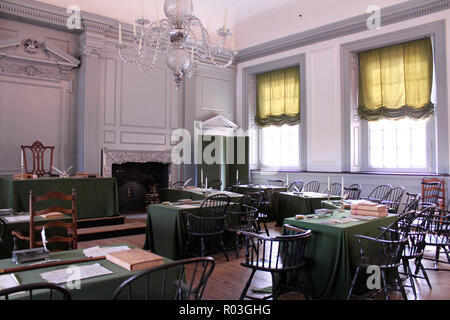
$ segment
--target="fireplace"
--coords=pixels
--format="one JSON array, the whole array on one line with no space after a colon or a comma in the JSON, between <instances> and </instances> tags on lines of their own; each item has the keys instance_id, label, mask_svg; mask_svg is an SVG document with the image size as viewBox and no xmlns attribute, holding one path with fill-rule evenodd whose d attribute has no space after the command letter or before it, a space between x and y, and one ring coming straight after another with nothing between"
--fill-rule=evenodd
<instances>
[{"instance_id":1,"label":"fireplace","mask_svg":"<svg viewBox=\"0 0 450 320\"><path fill-rule=\"evenodd\" d=\"M112 176L116 178L118 186L118 190L119 210L121 214L142 212L146 212L149 205L153 204L157 204L161 202L159 194L159 190L163 189L168 187L169 171L170 165L156 162L138 163L127 162L122 164L112 164Z\"/></svg>"},{"instance_id":2,"label":"fireplace","mask_svg":"<svg viewBox=\"0 0 450 320\"><path fill-rule=\"evenodd\" d=\"M172 164L170 151L130 151L112 150L102 149L102 172L104 177L115 177L118 184L118 192L120 213L144 212L149 204L160 202L159 195L159 190L167 187L177 180L180 170L179 165Z\"/></svg>"}]
</instances>

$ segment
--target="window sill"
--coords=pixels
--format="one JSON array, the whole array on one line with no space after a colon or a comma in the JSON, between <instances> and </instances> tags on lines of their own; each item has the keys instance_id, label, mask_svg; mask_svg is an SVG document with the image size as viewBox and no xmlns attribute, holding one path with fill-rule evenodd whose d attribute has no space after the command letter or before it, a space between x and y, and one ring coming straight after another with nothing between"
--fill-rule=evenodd
<instances>
[{"instance_id":1,"label":"window sill","mask_svg":"<svg viewBox=\"0 0 450 320\"><path fill-rule=\"evenodd\" d=\"M250 170L251 173L261 174L272 173L288 174L293 173L293 174L297 173L312 174L332 174L337 175L335 174L356 175L377 175L381 176L385 175L404 176L421 176L419 177L427 176L446 177L450 176L449 174L445 173L444 174L438 173L430 173L422 172L424 173L408 172L387 172L371 171L349 172L341 172L313 171L291 170L281 170L277 171L265 170L261 170Z\"/></svg>"}]
</instances>

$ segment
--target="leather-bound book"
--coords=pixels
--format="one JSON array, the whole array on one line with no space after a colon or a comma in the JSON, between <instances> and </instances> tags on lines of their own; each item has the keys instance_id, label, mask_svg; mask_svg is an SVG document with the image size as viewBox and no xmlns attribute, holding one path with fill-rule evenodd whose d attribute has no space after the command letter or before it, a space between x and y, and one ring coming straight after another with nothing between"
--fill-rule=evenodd
<instances>
[{"instance_id":1,"label":"leather-bound book","mask_svg":"<svg viewBox=\"0 0 450 320\"><path fill-rule=\"evenodd\" d=\"M152 267L163 263L164 258L151 252L140 249L130 249L132 250L127 250L109 253L106 255L106 259L111 262L116 264L127 270L132 271L147 269Z\"/></svg>"}]
</instances>

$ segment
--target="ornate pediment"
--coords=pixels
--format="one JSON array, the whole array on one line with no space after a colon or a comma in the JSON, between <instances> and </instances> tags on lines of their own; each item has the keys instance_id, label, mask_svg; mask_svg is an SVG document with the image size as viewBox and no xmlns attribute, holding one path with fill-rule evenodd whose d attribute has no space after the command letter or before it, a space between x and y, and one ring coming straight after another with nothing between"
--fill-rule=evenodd
<instances>
[{"instance_id":1,"label":"ornate pediment","mask_svg":"<svg viewBox=\"0 0 450 320\"><path fill-rule=\"evenodd\" d=\"M218 115L204 121L200 125L200 129L202 130L202 134L207 135L231 135L240 127L233 122L222 115Z\"/></svg>"},{"instance_id":2,"label":"ornate pediment","mask_svg":"<svg viewBox=\"0 0 450 320\"><path fill-rule=\"evenodd\" d=\"M46 42L39 43L32 39L26 39L22 41L17 39L6 39L0 41L0 74L6 74L30 77L43 79L56 80L70 80L70 70L74 69L80 64L79 60L50 43Z\"/></svg>"}]
</instances>

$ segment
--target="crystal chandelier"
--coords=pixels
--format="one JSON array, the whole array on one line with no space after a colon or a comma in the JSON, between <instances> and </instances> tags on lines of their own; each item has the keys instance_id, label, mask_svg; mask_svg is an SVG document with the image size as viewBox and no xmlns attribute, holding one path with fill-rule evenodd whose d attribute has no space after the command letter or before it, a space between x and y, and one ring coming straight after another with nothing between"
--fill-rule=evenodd
<instances>
[{"instance_id":1,"label":"crystal chandelier","mask_svg":"<svg viewBox=\"0 0 450 320\"><path fill-rule=\"evenodd\" d=\"M127 63L138 65L142 71L149 72L153 69L160 56L164 54L166 63L173 74L177 89L179 89L184 75L190 79L195 73L197 64L194 58L211 61L215 65L225 68L231 65L237 52L225 48L225 41L233 35L226 27L226 12L224 26L216 31L220 39L218 45L213 45L210 40L209 35L199 18L192 14L193 10L192 0L165 0L164 7L166 18L159 21L151 22L143 17L143 0L142 1L142 18L136 20L133 26L132 47L122 44L122 32L121 27L119 23L119 54L122 60ZM200 32L200 36L196 36L195 29ZM217 60L223 60L228 62L222 63Z\"/></svg>"}]
</instances>

